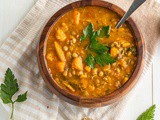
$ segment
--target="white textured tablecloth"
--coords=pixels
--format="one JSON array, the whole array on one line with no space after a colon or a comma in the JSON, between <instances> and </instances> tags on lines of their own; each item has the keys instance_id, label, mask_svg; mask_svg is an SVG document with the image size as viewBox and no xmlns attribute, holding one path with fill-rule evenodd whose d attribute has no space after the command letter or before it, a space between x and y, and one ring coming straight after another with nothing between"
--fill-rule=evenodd
<instances>
[{"instance_id":1,"label":"white textured tablecloth","mask_svg":"<svg viewBox=\"0 0 160 120\"><path fill-rule=\"evenodd\" d=\"M135 12L132 16L134 20L138 26L141 30L146 43L146 53L147 53L145 58L146 62L144 71L140 81L134 89L121 101L105 107L93 109L82 108L71 105L61 100L49 91L41 77L38 69L36 55L36 47L38 43L40 36L44 26L51 16L58 10L65 5L76 0L38 0L38 1L21 23L15 30L8 38L0 48L0 81L3 82L4 73L9 66L14 72L19 81L20 87L21 92L28 90L28 98L26 102L18 104L15 107L16 110L15 115L15 120L80 120L86 116L91 118L94 120L121 120L121 113L125 112L125 108L130 99L137 93L136 88L141 86L143 83L143 76L146 72L151 63L158 41L160 30L160 8L158 4L153 0L149 0ZM125 10L127 10L131 4L132 0L106 0L121 7ZM8 110L8 105L4 107Z\"/></svg>"}]
</instances>

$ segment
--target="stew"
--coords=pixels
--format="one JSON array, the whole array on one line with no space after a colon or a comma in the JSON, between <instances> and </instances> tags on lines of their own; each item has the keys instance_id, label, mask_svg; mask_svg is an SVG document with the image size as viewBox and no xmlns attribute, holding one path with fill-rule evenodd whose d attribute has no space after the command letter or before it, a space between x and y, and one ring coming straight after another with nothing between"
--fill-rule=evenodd
<instances>
[{"instance_id":1,"label":"stew","mask_svg":"<svg viewBox=\"0 0 160 120\"><path fill-rule=\"evenodd\" d=\"M135 68L137 61L136 51L136 47L134 42L134 38L128 26L124 23L118 30L115 27L120 18L116 13L108 9L102 7L92 6L86 6L88 7L83 7L72 10L66 13L58 19L52 27L46 42L45 57L47 66L51 76L57 83L60 87L76 95L84 97L98 97L107 95L111 93L119 88L128 81L132 74Z\"/></svg>"}]
</instances>

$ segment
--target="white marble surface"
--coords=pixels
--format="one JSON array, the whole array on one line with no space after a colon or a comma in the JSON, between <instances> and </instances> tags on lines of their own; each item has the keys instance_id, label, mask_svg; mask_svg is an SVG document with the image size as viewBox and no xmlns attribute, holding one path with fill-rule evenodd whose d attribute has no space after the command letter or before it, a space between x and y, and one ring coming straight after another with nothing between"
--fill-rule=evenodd
<instances>
[{"instance_id":1,"label":"white marble surface","mask_svg":"<svg viewBox=\"0 0 160 120\"><path fill-rule=\"evenodd\" d=\"M160 43L155 56L154 61L151 68L148 73L145 77L143 86L140 87L139 91L136 95L132 100L131 104L128 107L124 113L123 118L123 120L136 120L137 116L140 114L149 107L154 104L157 106L155 116L155 120L159 120L160 118L160 93L159 95L160 87L160 73L159 75L160 67L160 54L157 53L160 51ZM0 45L4 42L6 38L15 28L24 17L33 5L35 4L36 0L0 0ZM0 103L0 120L8 120L9 113L7 113Z\"/></svg>"}]
</instances>

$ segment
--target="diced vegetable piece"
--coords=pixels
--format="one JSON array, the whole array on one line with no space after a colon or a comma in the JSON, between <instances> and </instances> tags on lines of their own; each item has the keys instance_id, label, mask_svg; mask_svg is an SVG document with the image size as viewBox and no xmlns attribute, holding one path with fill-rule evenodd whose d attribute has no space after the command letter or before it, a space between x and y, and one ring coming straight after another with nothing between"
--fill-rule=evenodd
<instances>
[{"instance_id":1,"label":"diced vegetable piece","mask_svg":"<svg viewBox=\"0 0 160 120\"><path fill-rule=\"evenodd\" d=\"M67 88L73 92L75 92L75 90L71 85L66 82L63 82L63 83Z\"/></svg>"},{"instance_id":2,"label":"diced vegetable piece","mask_svg":"<svg viewBox=\"0 0 160 120\"><path fill-rule=\"evenodd\" d=\"M89 95L88 91L84 91L83 94L85 96L89 96Z\"/></svg>"},{"instance_id":3,"label":"diced vegetable piece","mask_svg":"<svg viewBox=\"0 0 160 120\"><path fill-rule=\"evenodd\" d=\"M123 59L122 58L119 62L120 65L125 68L127 67L127 62Z\"/></svg>"},{"instance_id":4,"label":"diced vegetable piece","mask_svg":"<svg viewBox=\"0 0 160 120\"><path fill-rule=\"evenodd\" d=\"M57 70L60 72L64 72L65 64L67 63L63 62L57 62L56 65Z\"/></svg>"},{"instance_id":5,"label":"diced vegetable piece","mask_svg":"<svg viewBox=\"0 0 160 120\"><path fill-rule=\"evenodd\" d=\"M110 51L111 58L112 56L114 58L118 56L119 52L117 48L116 47L112 47Z\"/></svg>"},{"instance_id":6,"label":"diced vegetable piece","mask_svg":"<svg viewBox=\"0 0 160 120\"><path fill-rule=\"evenodd\" d=\"M79 13L76 9L73 14L74 22L77 26L78 25L80 20L80 11Z\"/></svg>"},{"instance_id":7,"label":"diced vegetable piece","mask_svg":"<svg viewBox=\"0 0 160 120\"><path fill-rule=\"evenodd\" d=\"M74 68L81 71L82 70L83 70L82 58L80 57L76 57L75 59L74 57L72 64L72 68Z\"/></svg>"},{"instance_id":8,"label":"diced vegetable piece","mask_svg":"<svg viewBox=\"0 0 160 120\"><path fill-rule=\"evenodd\" d=\"M83 78L87 78L87 74L85 73L81 75L80 76L81 80Z\"/></svg>"},{"instance_id":9,"label":"diced vegetable piece","mask_svg":"<svg viewBox=\"0 0 160 120\"><path fill-rule=\"evenodd\" d=\"M126 76L122 82L122 84L126 83L127 82L129 78L127 77Z\"/></svg>"},{"instance_id":10,"label":"diced vegetable piece","mask_svg":"<svg viewBox=\"0 0 160 120\"><path fill-rule=\"evenodd\" d=\"M122 44L122 47L126 48L130 46L130 43L128 42L126 42Z\"/></svg>"},{"instance_id":11,"label":"diced vegetable piece","mask_svg":"<svg viewBox=\"0 0 160 120\"><path fill-rule=\"evenodd\" d=\"M66 59L63 51L60 45L56 42L54 42L55 48L58 56L61 61L66 61Z\"/></svg>"},{"instance_id":12,"label":"diced vegetable piece","mask_svg":"<svg viewBox=\"0 0 160 120\"><path fill-rule=\"evenodd\" d=\"M95 67L92 71L93 76L94 75L97 75L98 69L96 68Z\"/></svg>"},{"instance_id":13,"label":"diced vegetable piece","mask_svg":"<svg viewBox=\"0 0 160 120\"><path fill-rule=\"evenodd\" d=\"M68 29L68 25L67 27L66 23L63 22L62 25L62 30L66 32Z\"/></svg>"},{"instance_id":14,"label":"diced vegetable piece","mask_svg":"<svg viewBox=\"0 0 160 120\"><path fill-rule=\"evenodd\" d=\"M59 28L58 29L56 32L56 38L61 41L65 41L67 37L66 36L63 30Z\"/></svg>"},{"instance_id":15,"label":"diced vegetable piece","mask_svg":"<svg viewBox=\"0 0 160 120\"><path fill-rule=\"evenodd\" d=\"M66 76L68 75L68 71L66 69L63 73L63 76L67 77Z\"/></svg>"},{"instance_id":16,"label":"diced vegetable piece","mask_svg":"<svg viewBox=\"0 0 160 120\"><path fill-rule=\"evenodd\" d=\"M85 69L88 73L89 72L91 71L91 67L90 66L86 66Z\"/></svg>"},{"instance_id":17,"label":"diced vegetable piece","mask_svg":"<svg viewBox=\"0 0 160 120\"><path fill-rule=\"evenodd\" d=\"M53 53L48 53L47 56L47 60L52 61L53 61Z\"/></svg>"},{"instance_id":18,"label":"diced vegetable piece","mask_svg":"<svg viewBox=\"0 0 160 120\"><path fill-rule=\"evenodd\" d=\"M120 89L121 85L120 81L116 81L115 85L118 89L119 87Z\"/></svg>"}]
</instances>

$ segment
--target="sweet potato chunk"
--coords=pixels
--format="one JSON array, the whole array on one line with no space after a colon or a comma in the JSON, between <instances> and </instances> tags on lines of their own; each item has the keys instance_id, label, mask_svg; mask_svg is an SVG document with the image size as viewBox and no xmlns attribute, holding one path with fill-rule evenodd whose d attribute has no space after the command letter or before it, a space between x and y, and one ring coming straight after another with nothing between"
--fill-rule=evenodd
<instances>
[{"instance_id":1,"label":"sweet potato chunk","mask_svg":"<svg viewBox=\"0 0 160 120\"><path fill-rule=\"evenodd\" d=\"M82 70L83 70L82 58L80 57L76 57L75 59L74 57L72 64L72 68L74 68L81 71Z\"/></svg>"},{"instance_id":2,"label":"sweet potato chunk","mask_svg":"<svg viewBox=\"0 0 160 120\"><path fill-rule=\"evenodd\" d=\"M65 41L67 37L66 36L66 35L62 29L58 28L58 30L56 32L56 38L60 41Z\"/></svg>"},{"instance_id":3,"label":"sweet potato chunk","mask_svg":"<svg viewBox=\"0 0 160 120\"><path fill-rule=\"evenodd\" d=\"M55 48L58 56L61 61L66 61L66 59L63 51L60 45L56 42L54 42Z\"/></svg>"},{"instance_id":4,"label":"sweet potato chunk","mask_svg":"<svg viewBox=\"0 0 160 120\"><path fill-rule=\"evenodd\" d=\"M77 26L78 25L80 20L80 12L79 12L75 10L73 14L74 22Z\"/></svg>"},{"instance_id":5,"label":"sweet potato chunk","mask_svg":"<svg viewBox=\"0 0 160 120\"><path fill-rule=\"evenodd\" d=\"M53 53L48 53L47 56L47 60L52 61L53 61L54 57L53 59Z\"/></svg>"},{"instance_id":6,"label":"sweet potato chunk","mask_svg":"<svg viewBox=\"0 0 160 120\"><path fill-rule=\"evenodd\" d=\"M64 72L65 66L65 62L57 62L56 65L56 69L60 72Z\"/></svg>"}]
</instances>

